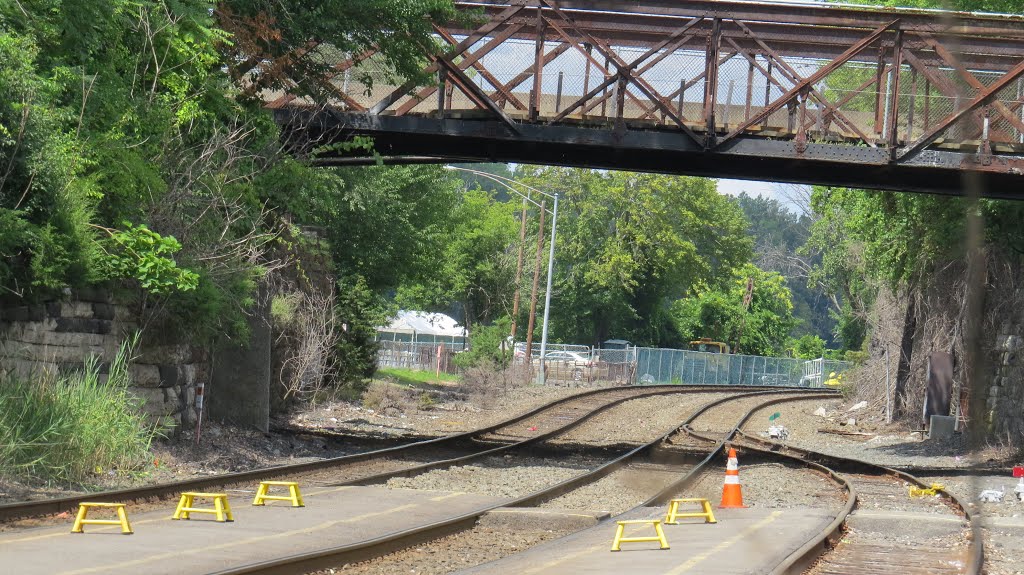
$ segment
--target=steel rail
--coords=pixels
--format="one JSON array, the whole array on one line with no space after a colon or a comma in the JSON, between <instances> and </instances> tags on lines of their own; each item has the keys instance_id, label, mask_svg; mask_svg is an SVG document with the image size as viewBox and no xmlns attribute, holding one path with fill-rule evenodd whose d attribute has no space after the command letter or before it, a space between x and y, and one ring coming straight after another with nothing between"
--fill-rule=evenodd
<instances>
[{"instance_id":1,"label":"steel rail","mask_svg":"<svg viewBox=\"0 0 1024 575\"><path fill-rule=\"evenodd\" d=\"M511 501L490 505L464 514L410 529L401 530L356 543L323 549L227 569L217 572L212 575L289 575L308 572L318 569L367 560L447 535L472 528L478 519L491 510L501 507L529 506L558 496L574 488L601 478L627 463L638 455L655 447L705 411L720 404L742 398L760 395L788 393L799 393L804 396L820 397L822 394L808 394L808 388L774 388L740 394L712 401L702 406L682 424L652 441L615 458L607 463L578 476ZM715 386L721 390L735 389L740 386ZM710 460L710 456L699 465Z\"/></svg>"},{"instance_id":2,"label":"steel rail","mask_svg":"<svg viewBox=\"0 0 1024 575\"><path fill-rule=\"evenodd\" d=\"M810 398L780 398L765 403L749 412L730 434L731 439L737 437L743 441L743 448L757 451L763 454L794 460L827 472L832 479L841 481L853 496L833 522L785 559L772 570L773 575L801 573L804 566L808 565L826 550L829 542L835 539L855 504L856 491L848 479L832 466L855 467L870 474L882 476L891 475L922 488L929 488L930 484L907 472L854 458L835 456L749 435L741 429L754 412L768 405L792 401L800 401ZM976 537L969 542L969 561L966 571L967 575L977 575L981 573L984 561L983 541ZM938 493L946 499L948 504L970 523L975 519L969 507L953 494L941 488ZM765 448L758 448L755 444L760 444Z\"/></svg>"},{"instance_id":3,"label":"steel rail","mask_svg":"<svg viewBox=\"0 0 1024 575\"><path fill-rule=\"evenodd\" d=\"M355 454L304 463L277 466L207 477L147 486L26 502L11 503L0 505L0 521L59 513L76 509L81 501L121 502L177 496L181 491L204 491L214 487L274 478L326 469L342 465L394 455L401 455L421 449L452 445L522 421L554 407L584 398L626 389L649 390L656 388L681 388L667 385L663 386L626 386L589 390L552 401L519 415L492 425L466 432Z\"/></svg>"},{"instance_id":4,"label":"steel rail","mask_svg":"<svg viewBox=\"0 0 1024 575\"><path fill-rule=\"evenodd\" d=\"M593 396L633 389L637 390L637 395L624 398L627 400L646 395L648 391L662 390L669 393L707 391L724 388L725 386L695 386L664 385L660 386L624 386L589 390L552 401L515 417L478 429L442 437L408 443L403 445L310 462L270 467L147 486L24 502L0 504L0 522L21 518L35 517L76 510L81 501L114 502L124 502L175 497L183 491L207 491L213 488L325 470L338 466L396 455L404 455L418 451L457 444L514 424L566 403ZM742 386L749 389L757 386ZM798 390L807 388L786 388Z\"/></svg>"}]
</instances>

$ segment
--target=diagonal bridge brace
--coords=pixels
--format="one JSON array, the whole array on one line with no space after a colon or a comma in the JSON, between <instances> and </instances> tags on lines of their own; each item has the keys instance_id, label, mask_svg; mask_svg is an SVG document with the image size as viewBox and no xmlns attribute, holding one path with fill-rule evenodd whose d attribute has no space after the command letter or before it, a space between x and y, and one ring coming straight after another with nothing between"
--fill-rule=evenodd
<instances>
[{"instance_id":1,"label":"diagonal bridge brace","mask_svg":"<svg viewBox=\"0 0 1024 575\"><path fill-rule=\"evenodd\" d=\"M513 0L512 4L485 24L467 36L456 46L443 56L435 57L435 62L423 69L426 74L436 73L442 66L439 62L446 57L455 57L462 53L480 39L486 36L494 30L520 12L525 6L525 0ZM409 81L394 90L387 96L370 108L370 113L378 115L405 96L413 89L417 87L417 82Z\"/></svg>"},{"instance_id":2,"label":"diagonal bridge brace","mask_svg":"<svg viewBox=\"0 0 1024 575\"><path fill-rule=\"evenodd\" d=\"M552 122L559 120L594 96L604 88L624 78L641 92L667 117L673 120L684 133L696 143L703 145L704 139L697 136L663 100L656 90L640 77L632 73L633 69L658 51L653 49L649 50L639 57L631 64L624 61L605 43L593 37L577 25L574 20L561 9L554 0L539 0L542 4L546 5L560 18L572 27L575 32L617 67L617 74L610 76L600 85L554 118ZM702 21L704 17L698 17L690 21L662 42L666 45L681 36L693 26ZM626 89L626 93L637 101L639 100ZM649 110L641 104L649 116ZM554 27L554 22L549 21Z\"/></svg>"},{"instance_id":3,"label":"diagonal bridge brace","mask_svg":"<svg viewBox=\"0 0 1024 575\"><path fill-rule=\"evenodd\" d=\"M754 33L746 23L740 20L732 20L735 24L763 50L765 57L769 59L769 63L773 62L777 65L779 73L788 81L795 85L804 79L801 75L781 56ZM855 123L840 111L841 103L833 104L821 93L811 85L807 90L807 94L815 98L825 109L836 123L853 133L870 147L876 147L875 143L857 127ZM777 85L783 94L788 90L779 82L753 58L741 50L743 56L761 72L771 82ZM732 40L728 40L739 50L739 46Z\"/></svg>"},{"instance_id":4,"label":"diagonal bridge brace","mask_svg":"<svg viewBox=\"0 0 1024 575\"><path fill-rule=\"evenodd\" d=\"M798 81L792 88L771 104L743 123L717 142L716 147L720 147L724 143L735 138L752 126L761 122L797 96L812 89L813 85L837 69L863 50L890 29L899 24L898 19L882 25L870 34L856 43L840 55L811 75Z\"/></svg>"},{"instance_id":5,"label":"diagonal bridge brace","mask_svg":"<svg viewBox=\"0 0 1024 575\"><path fill-rule=\"evenodd\" d=\"M997 81L980 91L970 103L962 109L951 114L945 118L937 125L923 135L898 156L897 160L901 161L911 156L933 142L943 132L955 123L978 108L991 102L1000 91L1024 73L1024 59L1013 68L1008 71Z\"/></svg>"},{"instance_id":6,"label":"diagonal bridge brace","mask_svg":"<svg viewBox=\"0 0 1024 575\"><path fill-rule=\"evenodd\" d=\"M921 32L917 34L923 38L927 45L931 47L942 60L953 68L964 81L976 90L983 90L985 87L963 64L956 56L929 34ZM994 101L991 106L1008 122L1020 131L1024 131L1024 122L1014 114L1015 113L1002 102L998 101Z\"/></svg>"},{"instance_id":7,"label":"diagonal bridge brace","mask_svg":"<svg viewBox=\"0 0 1024 575\"><path fill-rule=\"evenodd\" d=\"M525 105L505 88L480 62L482 58L522 28L523 24L517 24L508 27L503 33L494 36L491 40L474 52L462 54L463 60L458 63L458 67L463 70L471 66L480 73L482 77L494 86L502 96L519 109L525 109ZM417 105L438 90L438 86L427 86L422 89L407 102L396 110L396 115L403 115L409 112ZM459 44L449 32L435 25L435 31L454 48Z\"/></svg>"}]
</instances>

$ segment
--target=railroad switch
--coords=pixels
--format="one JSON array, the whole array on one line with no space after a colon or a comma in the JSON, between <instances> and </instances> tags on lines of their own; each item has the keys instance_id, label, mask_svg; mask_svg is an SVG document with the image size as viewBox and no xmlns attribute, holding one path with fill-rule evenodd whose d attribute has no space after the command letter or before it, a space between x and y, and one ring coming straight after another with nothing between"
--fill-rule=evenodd
<instances>
[{"instance_id":1,"label":"railroad switch","mask_svg":"<svg viewBox=\"0 0 1024 575\"><path fill-rule=\"evenodd\" d=\"M172 519L176 520L181 519L190 519L190 513L204 513L215 514L217 522L233 521L233 517L226 493L221 493L183 492ZM212 499L214 504L214 508L203 508L194 506L194 499L198 497L201 498Z\"/></svg>"},{"instance_id":2,"label":"railroad switch","mask_svg":"<svg viewBox=\"0 0 1024 575\"><path fill-rule=\"evenodd\" d=\"M125 509L125 504L121 503L81 502L79 508L71 533L84 533L83 525L120 525L123 534L133 534ZM113 509L117 512L118 519L114 520L106 519L87 519L88 511L93 508L106 508Z\"/></svg>"},{"instance_id":3,"label":"railroad switch","mask_svg":"<svg viewBox=\"0 0 1024 575\"><path fill-rule=\"evenodd\" d=\"M293 507L304 507L304 502L297 482L279 481L262 481L253 502L253 505L264 505L267 500L273 501L277 500L282 501L290 501ZM289 491L289 496L277 496L268 494L270 486L279 486L288 487Z\"/></svg>"},{"instance_id":4,"label":"railroad switch","mask_svg":"<svg viewBox=\"0 0 1024 575\"><path fill-rule=\"evenodd\" d=\"M717 523L710 504L708 500L703 498L682 498L670 500L669 506L666 518L664 522L665 525L674 525L678 524L677 519L682 518L704 518L706 523ZM702 508L703 512L689 512L679 513L678 508L681 503L699 503Z\"/></svg>"},{"instance_id":5,"label":"railroad switch","mask_svg":"<svg viewBox=\"0 0 1024 575\"><path fill-rule=\"evenodd\" d=\"M643 542L650 542L654 541L659 542L662 550L669 549L669 544L665 536L662 526L661 521L657 519L643 519L641 520L627 520L617 521L617 528L611 551L620 551L620 547L621 543ZM656 533L656 536L631 537L624 537L624 533L626 525L652 525Z\"/></svg>"}]
</instances>

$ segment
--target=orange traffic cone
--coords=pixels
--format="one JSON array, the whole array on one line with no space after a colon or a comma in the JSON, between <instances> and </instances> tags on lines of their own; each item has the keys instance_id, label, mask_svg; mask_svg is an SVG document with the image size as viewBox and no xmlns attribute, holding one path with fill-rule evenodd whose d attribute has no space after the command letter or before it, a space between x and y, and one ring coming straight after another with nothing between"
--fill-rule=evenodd
<instances>
[{"instance_id":1,"label":"orange traffic cone","mask_svg":"<svg viewBox=\"0 0 1024 575\"><path fill-rule=\"evenodd\" d=\"M746 507L743 503L741 486L739 481L738 462L735 448L730 448L729 453L721 503L719 508L742 508Z\"/></svg>"}]
</instances>

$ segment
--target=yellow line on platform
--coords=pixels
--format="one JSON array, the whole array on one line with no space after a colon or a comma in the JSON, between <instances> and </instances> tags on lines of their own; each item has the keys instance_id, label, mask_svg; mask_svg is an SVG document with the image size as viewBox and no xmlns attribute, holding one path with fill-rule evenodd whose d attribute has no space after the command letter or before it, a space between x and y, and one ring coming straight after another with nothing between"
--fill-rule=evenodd
<instances>
[{"instance_id":1,"label":"yellow line on platform","mask_svg":"<svg viewBox=\"0 0 1024 575\"><path fill-rule=\"evenodd\" d=\"M448 494L431 498L430 501L435 502L439 502L466 494L463 492L453 492Z\"/></svg>"},{"instance_id":2,"label":"yellow line on platform","mask_svg":"<svg viewBox=\"0 0 1024 575\"><path fill-rule=\"evenodd\" d=\"M320 531L341 524L356 522L375 517L408 510L419 506L419 504L408 504L383 511L369 513L344 519L329 521L314 526L304 527L288 531L235 540L222 544L182 549L172 552L149 556L129 561L65 572L64 575L82 575L90 573L107 572L117 569L123 569L157 561L167 560L186 555L202 554L223 549L251 544L266 540L277 539Z\"/></svg>"},{"instance_id":3,"label":"yellow line on platform","mask_svg":"<svg viewBox=\"0 0 1024 575\"><path fill-rule=\"evenodd\" d=\"M736 535L729 539L720 543L711 549L699 555L694 556L684 563L664 575L680 575L688 571L711 556L717 554L770 523L776 520L783 513L780 511L774 511L773 513L754 524L749 526Z\"/></svg>"}]
</instances>

